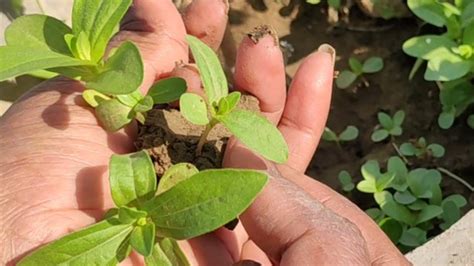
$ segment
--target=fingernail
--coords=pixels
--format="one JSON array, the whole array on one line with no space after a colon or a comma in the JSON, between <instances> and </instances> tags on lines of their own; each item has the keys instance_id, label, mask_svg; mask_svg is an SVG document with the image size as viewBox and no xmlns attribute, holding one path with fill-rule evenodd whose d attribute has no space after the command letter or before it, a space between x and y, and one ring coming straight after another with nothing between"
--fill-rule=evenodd
<instances>
[{"instance_id":1,"label":"fingernail","mask_svg":"<svg viewBox=\"0 0 474 266\"><path fill-rule=\"evenodd\" d=\"M327 44L323 44L319 46L318 51L319 52L327 53L331 55L333 65L334 65L336 56L336 51L331 45Z\"/></svg>"},{"instance_id":2,"label":"fingernail","mask_svg":"<svg viewBox=\"0 0 474 266\"><path fill-rule=\"evenodd\" d=\"M246 35L250 38L249 39L255 44L259 44L257 43L266 36L269 35L273 38L274 44L276 46L278 46L279 42L277 33L276 32L272 26L264 24L256 27Z\"/></svg>"}]
</instances>

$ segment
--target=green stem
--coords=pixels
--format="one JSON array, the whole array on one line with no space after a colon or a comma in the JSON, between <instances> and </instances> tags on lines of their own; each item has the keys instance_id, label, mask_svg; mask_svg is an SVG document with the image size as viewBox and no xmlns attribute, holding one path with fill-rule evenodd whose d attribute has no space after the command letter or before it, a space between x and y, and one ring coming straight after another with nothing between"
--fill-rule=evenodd
<instances>
[{"instance_id":1,"label":"green stem","mask_svg":"<svg viewBox=\"0 0 474 266\"><path fill-rule=\"evenodd\" d=\"M474 192L474 187L472 186L466 181L462 178L458 176L446 169L441 167L437 167L437 171L438 170L443 173L459 182L469 189L472 192Z\"/></svg>"},{"instance_id":2,"label":"green stem","mask_svg":"<svg viewBox=\"0 0 474 266\"><path fill-rule=\"evenodd\" d=\"M201 135L200 139L198 143L196 151L196 155L199 156L202 154L202 150L205 143L209 134L213 128L217 123L216 121L212 120L206 127L204 131Z\"/></svg>"},{"instance_id":3,"label":"green stem","mask_svg":"<svg viewBox=\"0 0 474 266\"><path fill-rule=\"evenodd\" d=\"M408 160L401 152L397 145L393 142L391 142L393 147L397 153L403 160L406 163L404 164L410 165L409 161Z\"/></svg>"}]
</instances>

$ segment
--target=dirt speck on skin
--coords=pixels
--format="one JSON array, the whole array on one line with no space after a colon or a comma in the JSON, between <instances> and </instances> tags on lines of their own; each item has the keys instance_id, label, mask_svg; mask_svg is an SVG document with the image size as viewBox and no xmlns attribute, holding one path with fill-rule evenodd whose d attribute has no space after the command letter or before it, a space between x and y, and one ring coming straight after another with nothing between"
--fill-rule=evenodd
<instances>
[{"instance_id":1,"label":"dirt speck on skin","mask_svg":"<svg viewBox=\"0 0 474 266\"><path fill-rule=\"evenodd\" d=\"M205 144L201 155L197 156L195 151L200 137L206 126L193 125L185 119L177 109L163 109L155 108L147 113L146 124L139 127L139 135L135 144L138 150L144 149L151 155L158 176L162 176L167 169L174 164L182 162L186 162L194 164L197 168L201 170L213 168L221 168L224 150L231 133L221 124L216 125L210 133ZM242 95L241 100L237 108L259 112L259 102L255 97L247 95Z\"/></svg>"}]
</instances>

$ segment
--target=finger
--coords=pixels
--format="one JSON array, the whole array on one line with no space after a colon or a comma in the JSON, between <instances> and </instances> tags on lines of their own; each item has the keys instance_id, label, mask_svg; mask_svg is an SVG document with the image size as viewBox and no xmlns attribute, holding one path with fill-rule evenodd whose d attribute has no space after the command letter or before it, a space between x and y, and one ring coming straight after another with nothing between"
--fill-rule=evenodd
<instances>
[{"instance_id":1,"label":"finger","mask_svg":"<svg viewBox=\"0 0 474 266\"><path fill-rule=\"evenodd\" d=\"M194 0L186 9L183 16L183 20L188 34L196 36L216 51L218 49L222 41L227 23L228 18L227 14L229 9L229 5L228 0Z\"/></svg>"},{"instance_id":2,"label":"finger","mask_svg":"<svg viewBox=\"0 0 474 266\"><path fill-rule=\"evenodd\" d=\"M275 33L267 26L258 27L243 40L238 50L234 76L236 89L253 95L259 99L261 111L273 122L277 123L281 116L284 107L286 96L285 73L283 58Z\"/></svg>"},{"instance_id":3,"label":"finger","mask_svg":"<svg viewBox=\"0 0 474 266\"><path fill-rule=\"evenodd\" d=\"M195 93L201 95L199 96L205 97L204 91L202 87L201 81L199 75L199 71L195 65L193 64L178 64L173 70L170 75L170 76L183 78L186 82L187 86L187 92Z\"/></svg>"},{"instance_id":4,"label":"finger","mask_svg":"<svg viewBox=\"0 0 474 266\"><path fill-rule=\"evenodd\" d=\"M271 266L272 264L271 262L264 252L251 240L245 242L242 248L241 260L244 261L248 260L257 262L261 265L267 266Z\"/></svg>"},{"instance_id":5,"label":"finger","mask_svg":"<svg viewBox=\"0 0 474 266\"><path fill-rule=\"evenodd\" d=\"M348 219L358 227L367 243L368 250L372 261L372 265L407 265L408 263L404 257L388 238L380 229L376 223L354 204L333 190L321 183L302 174L295 174L292 168L282 166L277 167L285 177L303 189L315 199L321 202L327 207L337 214Z\"/></svg>"},{"instance_id":6,"label":"finger","mask_svg":"<svg viewBox=\"0 0 474 266\"><path fill-rule=\"evenodd\" d=\"M152 1L146 0L134 0L133 4L126 16L121 26L121 30L111 42L111 47L116 47L124 41L131 41L139 47L144 64L145 73L142 87L145 92L155 81L155 80L171 72L175 66L176 62L187 62L188 58L188 49L185 40L186 31L180 15L176 8L170 0L156 0Z\"/></svg>"},{"instance_id":7,"label":"finger","mask_svg":"<svg viewBox=\"0 0 474 266\"><path fill-rule=\"evenodd\" d=\"M304 172L313 156L327 120L330 104L332 88L335 51L330 45L322 45L318 50L307 58L305 60L299 68L290 87L289 93L284 112L278 127L284 136L288 144L290 151L290 155L287 164L299 172Z\"/></svg>"}]
</instances>

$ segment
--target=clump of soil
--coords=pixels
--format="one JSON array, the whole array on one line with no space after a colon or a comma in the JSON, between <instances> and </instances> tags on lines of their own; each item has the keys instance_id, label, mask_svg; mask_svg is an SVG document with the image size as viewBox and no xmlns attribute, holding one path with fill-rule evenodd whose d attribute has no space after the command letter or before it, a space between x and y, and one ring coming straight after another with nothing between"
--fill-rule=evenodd
<instances>
[{"instance_id":1,"label":"clump of soil","mask_svg":"<svg viewBox=\"0 0 474 266\"><path fill-rule=\"evenodd\" d=\"M178 110L169 108L163 109L157 107L147 113L146 123L139 128L139 134L135 144L138 149L146 150L151 156L154 162L156 172L158 176L162 176L167 169L174 164L184 162L192 163L200 170L215 168L221 168L223 156L227 142L231 134L222 124L216 125L210 133L200 155L196 155L196 148L200 137L206 126L194 125L185 119ZM240 102L237 108L259 112L259 102L255 97L247 95L242 95Z\"/></svg>"}]
</instances>

